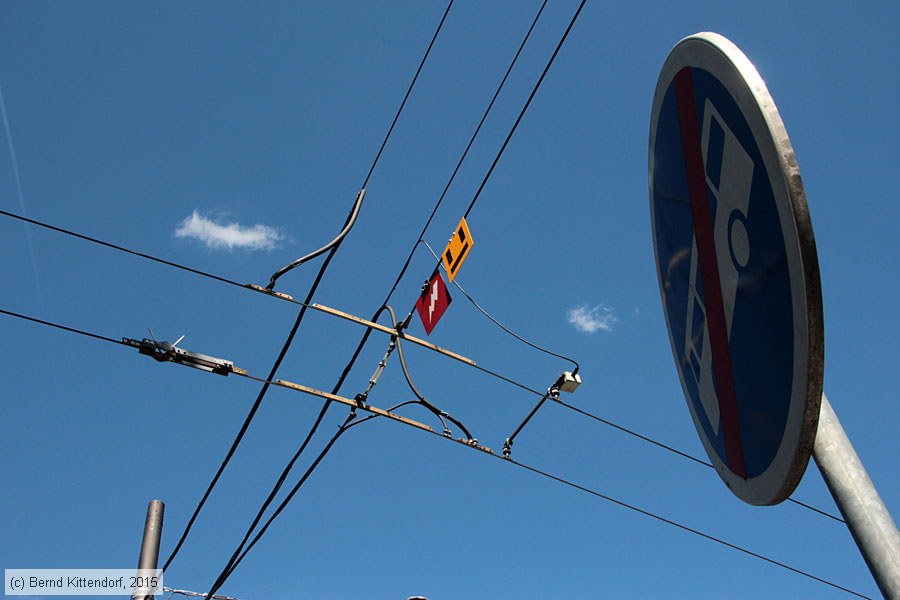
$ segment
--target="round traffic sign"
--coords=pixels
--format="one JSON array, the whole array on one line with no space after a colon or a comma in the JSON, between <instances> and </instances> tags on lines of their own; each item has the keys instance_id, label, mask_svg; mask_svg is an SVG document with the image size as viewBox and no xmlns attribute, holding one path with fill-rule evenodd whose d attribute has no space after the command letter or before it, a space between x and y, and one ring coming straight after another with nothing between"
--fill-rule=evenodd
<instances>
[{"instance_id":1,"label":"round traffic sign","mask_svg":"<svg viewBox=\"0 0 900 600\"><path fill-rule=\"evenodd\" d=\"M821 294L815 241L799 171L785 128L763 80L745 55L727 39L715 33L698 33L679 42L666 59L657 84L651 116L649 156L650 207L659 285L672 349L687 404L705 450L723 481L741 499L756 506L781 502L792 493L804 473L814 442L822 393L823 333Z\"/></svg>"}]
</instances>

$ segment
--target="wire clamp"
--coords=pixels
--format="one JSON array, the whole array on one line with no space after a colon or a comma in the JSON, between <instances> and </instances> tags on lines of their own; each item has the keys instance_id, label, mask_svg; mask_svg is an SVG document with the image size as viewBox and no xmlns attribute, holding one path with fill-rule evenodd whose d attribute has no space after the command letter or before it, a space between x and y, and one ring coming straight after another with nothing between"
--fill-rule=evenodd
<instances>
[{"instance_id":1,"label":"wire clamp","mask_svg":"<svg viewBox=\"0 0 900 600\"><path fill-rule=\"evenodd\" d=\"M264 287L254 284L249 283L244 286L253 290L286 300L290 301L294 300L292 296L288 294L276 291L268 287ZM269 284L274 286L274 281Z\"/></svg>"},{"instance_id":2,"label":"wire clamp","mask_svg":"<svg viewBox=\"0 0 900 600\"><path fill-rule=\"evenodd\" d=\"M513 440L511 438L507 438L504 444L502 451L503 457L509 459L511 456L511 449L513 444Z\"/></svg>"}]
</instances>

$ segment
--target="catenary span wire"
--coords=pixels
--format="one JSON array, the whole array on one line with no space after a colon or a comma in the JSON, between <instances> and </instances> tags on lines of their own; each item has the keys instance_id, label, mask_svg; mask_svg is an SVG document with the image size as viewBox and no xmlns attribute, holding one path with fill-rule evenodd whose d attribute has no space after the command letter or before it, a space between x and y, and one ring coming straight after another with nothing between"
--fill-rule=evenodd
<instances>
[{"instance_id":1,"label":"catenary span wire","mask_svg":"<svg viewBox=\"0 0 900 600\"><path fill-rule=\"evenodd\" d=\"M712 468L711 464L689 454L604 418L569 404L560 400L555 401L566 408L584 416L618 430L650 444L701 465ZM31 322L111 343L132 349L132 346L114 338L59 324L0 308L0 314L4 314ZM844 519L805 503L788 497L790 502L841 523L845 523ZM249 378L264 383L268 382L264 379L248 376ZM343 382L349 371L343 373L339 383ZM332 393L337 393L341 385L336 385ZM362 349L358 346L357 353ZM300 448L306 448L304 443ZM320 417L317 422L322 422ZM268 381L269 385L274 382Z\"/></svg>"},{"instance_id":2,"label":"catenary span wire","mask_svg":"<svg viewBox=\"0 0 900 600\"><path fill-rule=\"evenodd\" d=\"M453 282L459 291L487 318L505 332L521 342L532 348L549 355L571 363L574 365L573 375L577 373L580 367L577 361L565 356L551 351L533 343L517 334L502 324L489 313L470 295L465 290L458 281L459 280L455 278ZM434 258L439 261L440 260L430 245L422 239L422 242Z\"/></svg>"},{"instance_id":3,"label":"catenary span wire","mask_svg":"<svg viewBox=\"0 0 900 600\"><path fill-rule=\"evenodd\" d=\"M644 515L767 562L862 598L868 597L824 579L734 544L616 499L576 483L567 480L510 458L501 459L534 473L637 512ZM274 520L283 510L318 465L346 428L348 421L332 439L256 536L234 563L225 579L237 566L243 558L262 536ZM1 313L52 327L120 345L125 345L120 341L108 337L30 317L2 309ZM629 433L633 432L588 413L590 416ZM797 503L824 515L834 518L826 513L802 503ZM675 450L640 435L641 438L671 450ZM697 462L704 463L679 451L675 451ZM431 432L443 439L451 439L435 432ZM492 453L482 452L496 458L502 458ZM212 597L217 588L208 593L207 597ZM406 401L396 407L411 403ZM368 417L358 422L366 421Z\"/></svg>"},{"instance_id":4,"label":"catenary span wire","mask_svg":"<svg viewBox=\"0 0 900 600\"><path fill-rule=\"evenodd\" d=\"M120 340L114 339L109 337L72 327L66 326L4 309L0 309L0 313L11 316L31 322L47 326L69 332L128 347L129 345Z\"/></svg>"},{"instance_id":5,"label":"catenary span wire","mask_svg":"<svg viewBox=\"0 0 900 600\"><path fill-rule=\"evenodd\" d=\"M457 175L502 90L520 55L528 41L548 1L544 0L516 52L512 60L467 144L422 229L416 242L413 246L392 287L382 304L384 305L388 303L407 270L415 253L416 247L423 239L425 234Z\"/></svg>"}]
</instances>

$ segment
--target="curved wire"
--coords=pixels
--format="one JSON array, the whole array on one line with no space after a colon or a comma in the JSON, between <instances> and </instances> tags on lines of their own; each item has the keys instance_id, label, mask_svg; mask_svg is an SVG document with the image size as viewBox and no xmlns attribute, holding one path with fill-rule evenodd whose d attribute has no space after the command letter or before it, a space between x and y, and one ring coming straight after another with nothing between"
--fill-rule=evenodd
<instances>
[{"instance_id":1,"label":"curved wire","mask_svg":"<svg viewBox=\"0 0 900 600\"><path fill-rule=\"evenodd\" d=\"M566 361L572 363L574 367L572 374L577 374L579 370L579 363L573 359L549 350L531 342L512 331L497 320L490 314L465 291L457 279L454 279L453 283L459 290L482 314L508 334L530 347L544 353ZM432 248L426 241L422 240L422 242L436 260L441 261Z\"/></svg>"},{"instance_id":2,"label":"curved wire","mask_svg":"<svg viewBox=\"0 0 900 600\"><path fill-rule=\"evenodd\" d=\"M276 271L270 278L270 280L265 289L270 291L274 289L275 284L278 278L295 268L312 259L317 257L326 252L340 243L353 227L357 218L366 192L365 188L361 189L341 231L333 240L324 246L306 255L295 260Z\"/></svg>"},{"instance_id":3,"label":"curved wire","mask_svg":"<svg viewBox=\"0 0 900 600\"><path fill-rule=\"evenodd\" d=\"M418 399L420 403L443 421L443 417L445 417L460 428L463 432L468 440L475 441L475 439L463 424L445 411L440 409L427 400L418 390L413 383L407 367L401 341L402 337L398 335L396 340L398 355L403 373L408 385ZM394 328L398 328L398 323L393 308L388 305L385 307L389 312L392 322ZM449 432L445 425L445 433Z\"/></svg>"}]
</instances>

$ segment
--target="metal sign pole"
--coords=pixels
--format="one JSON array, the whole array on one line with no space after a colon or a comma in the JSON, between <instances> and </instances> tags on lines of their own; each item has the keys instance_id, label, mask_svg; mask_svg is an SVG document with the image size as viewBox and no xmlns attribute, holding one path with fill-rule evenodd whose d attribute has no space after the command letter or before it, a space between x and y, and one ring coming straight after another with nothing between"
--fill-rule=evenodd
<instances>
[{"instance_id":1,"label":"metal sign pole","mask_svg":"<svg viewBox=\"0 0 900 600\"><path fill-rule=\"evenodd\" d=\"M823 392L818 426L813 455L820 471L838 507L878 586L885 597L891 600L900 600L900 533L860 460L829 402Z\"/></svg>"},{"instance_id":2,"label":"metal sign pole","mask_svg":"<svg viewBox=\"0 0 900 600\"><path fill-rule=\"evenodd\" d=\"M140 580L149 571L156 571L158 564L158 558L165 504L159 500L151 500L148 506L139 558L138 571ZM132 598L136 600L144 600L151 597L152 587L144 585L135 589Z\"/></svg>"}]
</instances>

